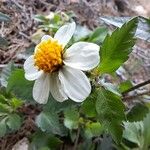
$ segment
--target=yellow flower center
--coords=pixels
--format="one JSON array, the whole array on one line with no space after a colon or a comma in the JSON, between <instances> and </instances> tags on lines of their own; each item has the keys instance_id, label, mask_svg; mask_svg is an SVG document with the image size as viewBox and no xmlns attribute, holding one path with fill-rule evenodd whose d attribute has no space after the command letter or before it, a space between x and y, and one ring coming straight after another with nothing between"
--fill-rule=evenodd
<instances>
[{"instance_id":1,"label":"yellow flower center","mask_svg":"<svg viewBox=\"0 0 150 150\"><path fill-rule=\"evenodd\" d=\"M38 67L39 70L44 70L42 71L46 72L50 73L58 70L62 65L63 64L62 57L63 46L59 44L57 40L51 39L53 40L49 39L48 40L44 40L39 43L36 47L36 50L34 56L35 63L34 65Z\"/></svg>"}]
</instances>

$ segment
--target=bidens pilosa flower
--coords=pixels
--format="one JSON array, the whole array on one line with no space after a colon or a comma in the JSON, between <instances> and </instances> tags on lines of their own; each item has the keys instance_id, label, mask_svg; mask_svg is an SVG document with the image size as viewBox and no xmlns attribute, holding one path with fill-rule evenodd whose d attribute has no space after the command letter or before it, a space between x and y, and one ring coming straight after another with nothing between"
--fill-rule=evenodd
<instances>
[{"instance_id":1,"label":"bidens pilosa flower","mask_svg":"<svg viewBox=\"0 0 150 150\"><path fill-rule=\"evenodd\" d=\"M87 98L91 91L91 86L89 81L85 74L81 71L87 71L92 69L96 67L99 63L100 58L99 57L99 46L93 43L83 42L78 42L74 44L65 50L64 48L71 38L74 32L76 27L75 23L70 23L70 24L62 26L55 34L54 38L48 35L43 36L40 43L36 46L34 54L27 59L24 64L25 76L26 80L35 80L33 91L33 98L39 103L43 104L47 103L48 98L50 93L57 101L61 102L70 98L72 101L81 102Z\"/></svg>"}]
</instances>

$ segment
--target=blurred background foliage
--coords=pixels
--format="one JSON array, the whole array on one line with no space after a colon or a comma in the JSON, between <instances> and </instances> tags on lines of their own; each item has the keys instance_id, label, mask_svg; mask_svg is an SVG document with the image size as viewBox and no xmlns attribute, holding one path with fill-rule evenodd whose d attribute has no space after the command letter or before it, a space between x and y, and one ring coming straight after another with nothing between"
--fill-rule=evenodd
<instances>
[{"instance_id":1,"label":"blurred background foliage","mask_svg":"<svg viewBox=\"0 0 150 150\"><path fill-rule=\"evenodd\" d=\"M150 91L150 86L148 85L150 77L149 45L150 33L150 21L147 16L135 18L130 21L131 17L120 17L121 13L115 17L102 17L93 12L98 7L92 7L92 3L83 2L81 9L78 5L78 1L73 2L72 10L78 7L79 15L76 11L69 11L69 6L67 12L65 9L66 4L61 3L59 7L57 5L57 2L53 2L52 4L32 1L26 4L25 2L11 0L10 2L4 1L1 6L0 19L1 26L0 45L0 70L1 68L0 83L1 87L0 94L0 138L0 149L10 150L17 142L24 138L28 138L26 143L31 150L71 149L108 150L112 149L125 150L148 150L150 147L150 113L149 109ZM33 82L26 81L24 77L24 72L22 68L24 60L33 53L35 45L39 42L41 37L45 34L49 34L53 36L60 26L73 21L78 22L77 27L74 35L68 46L75 42L82 41L92 42L101 46L100 57L101 55L101 64L94 70L87 73L93 86L93 90L90 96L81 104L70 101L66 101L62 103L57 102L50 96L47 105L39 105L35 103L32 97L32 90ZM145 85L127 92L136 85L144 81L148 81ZM128 15L126 11L130 8L126 8L122 14L131 16L131 12L136 15L136 11L130 10ZM64 8L64 11L60 10L48 10L48 8L53 9L57 7ZM84 10L82 13L82 7L87 10L89 16L84 16ZM120 48L124 52L120 53ZM137 40L135 45L135 36ZM43 11L46 6L47 10ZM123 5L127 7L127 3ZM106 55L104 52L108 50Z\"/></svg>"}]
</instances>

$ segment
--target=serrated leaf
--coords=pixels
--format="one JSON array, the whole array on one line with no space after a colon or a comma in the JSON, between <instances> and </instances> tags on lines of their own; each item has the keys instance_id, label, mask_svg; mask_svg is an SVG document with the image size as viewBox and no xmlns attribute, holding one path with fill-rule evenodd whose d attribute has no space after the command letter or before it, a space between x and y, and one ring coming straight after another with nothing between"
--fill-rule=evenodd
<instances>
[{"instance_id":1,"label":"serrated leaf","mask_svg":"<svg viewBox=\"0 0 150 150\"><path fill-rule=\"evenodd\" d=\"M14 110L7 104L0 103L0 112L5 113L10 113Z\"/></svg>"},{"instance_id":2,"label":"serrated leaf","mask_svg":"<svg viewBox=\"0 0 150 150\"><path fill-rule=\"evenodd\" d=\"M6 118L2 118L4 119L0 120L0 137L3 137L6 133L7 130L6 125Z\"/></svg>"},{"instance_id":3,"label":"serrated leaf","mask_svg":"<svg viewBox=\"0 0 150 150\"><path fill-rule=\"evenodd\" d=\"M4 104L8 104L8 99L6 99L6 97L4 95L0 94L0 103Z\"/></svg>"},{"instance_id":4,"label":"serrated leaf","mask_svg":"<svg viewBox=\"0 0 150 150\"><path fill-rule=\"evenodd\" d=\"M144 144L143 149L148 149L150 145L150 127L149 129L150 123L150 112L149 112L144 119L143 123L144 125Z\"/></svg>"},{"instance_id":5,"label":"serrated leaf","mask_svg":"<svg viewBox=\"0 0 150 150\"><path fill-rule=\"evenodd\" d=\"M136 103L134 107L132 107L132 108L127 114L127 120L131 122L135 121L139 121L143 120L146 115L149 111L148 107L141 103Z\"/></svg>"},{"instance_id":6,"label":"serrated leaf","mask_svg":"<svg viewBox=\"0 0 150 150\"><path fill-rule=\"evenodd\" d=\"M21 117L19 115L15 114L9 114L8 117L7 123L8 127L12 130L18 130L21 126L21 122L22 124L21 119Z\"/></svg>"},{"instance_id":7,"label":"serrated leaf","mask_svg":"<svg viewBox=\"0 0 150 150\"><path fill-rule=\"evenodd\" d=\"M96 101L96 97L97 95L95 92L93 93L85 100L81 106L81 109L84 114L89 117L95 117L97 114L95 106Z\"/></svg>"},{"instance_id":8,"label":"serrated leaf","mask_svg":"<svg viewBox=\"0 0 150 150\"><path fill-rule=\"evenodd\" d=\"M51 149L55 149L59 147L62 143L62 141L58 138L54 136L51 136L50 138L49 145Z\"/></svg>"},{"instance_id":9,"label":"serrated leaf","mask_svg":"<svg viewBox=\"0 0 150 150\"><path fill-rule=\"evenodd\" d=\"M60 124L58 116L56 113L48 112L41 112L37 117L36 119L36 123L39 128L42 128L40 129L44 132L47 131L51 133L60 135L62 136L66 134L65 131L65 130L62 125L63 124Z\"/></svg>"},{"instance_id":10,"label":"serrated leaf","mask_svg":"<svg viewBox=\"0 0 150 150\"><path fill-rule=\"evenodd\" d=\"M40 131L38 131L34 133L32 138L30 148L33 150L38 150L44 148L48 148L54 150L58 148L59 148L62 143L62 141L58 138L50 134L45 133Z\"/></svg>"},{"instance_id":11,"label":"serrated leaf","mask_svg":"<svg viewBox=\"0 0 150 150\"><path fill-rule=\"evenodd\" d=\"M108 28L104 27L100 27L96 28L90 36L88 40L90 42L96 43L96 44L100 45L104 40L108 32Z\"/></svg>"},{"instance_id":12,"label":"serrated leaf","mask_svg":"<svg viewBox=\"0 0 150 150\"><path fill-rule=\"evenodd\" d=\"M7 15L1 12L0 13L0 22L9 22L10 21L10 17Z\"/></svg>"},{"instance_id":13,"label":"serrated leaf","mask_svg":"<svg viewBox=\"0 0 150 150\"><path fill-rule=\"evenodd\" d=\"M101 47L100 53L101 59L100 65L98 68L99 72L104 73L110 73L114 72L128 59L129 55L130 54L135 43L134 35L137 27L138 19L137 17L136 17L123 25L119 30L119 28L114 31L111 35L107 35Z\"/></svg>"},{"instance_id":14,"label":"serrated leaf","mask_svg":"<svg viewBox=\"0 0 150 150\"><path fill-rule=\"evenodd\" d=\"M3 87L1 88L0 89L0 95L1 95L6 98L4 98L5 100L6 101L7 101L13 97L15 96L11 94L13 93L7 92L7 89Z\"/></svg>"},{"instance_id":15,"label":"serrated leaf","mask_svg":"<svg viewBox=\"0 0 150 150\"><path fill-rule=\"evenodd\" d=\"M124 105L121 100L121 98L113 93L102 88L101 89L97 89L97 93L96 108L100 120L105 129L111 134L114 140L118 143L121 141L123 127L122 129L122 122L125 118L124 109L125 109Z\"/></svg>"},{"instance_id":16,"label":"serrated leaf","mask_svg":"<svg viewBox=\"0 0 150 150\"><path fill-rule=\"evenodd\" d=\"M64 117L65 115L64 121L64 125L71 130L72 129L77 129L78 128L79 118L79 113L77 109L73 107L72 108L66 109L64 112Z\"/></svg>"},{"instance_id":17,"label":"serrated leaf","mask_svg":"<svg viewBox=\"0 0 150 150\"><path fill-rule=\"evenodd\" d=\"M124 122L124 125L125 129L123 135L123 137L129 141L138 145L138 148L136 149L147 150L148 150L150 145L150 127L149 129L150 121L150 111L146 116L143 121L133 122ZM131 145L126 145L129 146Z\"/></svg>"},{"instance_id":18,"label":"serrated leaf","mask_svg":"<svg viewBox=\"0 0 150 150\"><path fill-rule=\"evenodd\" d=\"M33 81L29 81L25 79L24 74L24 73L23 69L18 69L14 71L13 71L11 75L8 80L7 91L9 92L13 92L16 96L17 97L23 100L33 100L32 95Z\"/></svg>"},{"instance_id":19,"label":"serrated leaf","mask_svg":"<svg viewBox=\"0 0 150 150\"><path fill-rule=\"evenodd\" d=\"M58 113L65 110L66 109L74 105L74 106L78 103L76 103L72 101L68 101L70 100L62 102L61 103L57 101L53 98L51 94L50 94L47 104L43 106L43 110L48 112L51 111L49 112L54 112Z\"/></svg>"},{"instance_id":20,"label":"serrated leaf","mask_svg":"<svg viewBox=\"0 0 150 150\"><path fill-rule=\"evenodd\" d=\"M8 63L6 67L2 69L2 71L0 77L1 85L5 87L7 87L9 76L10 78L11 73L14 69L14 65L11 61L10 63Z\"/></svg>"},{"instance_id":21,"label":"serrated leaf","mask_svg":"<svg viewBox=\"0 0 150 150\"><path fill-rule=\"evenodd\" d=\"M137 144L138 146L142 148L144 143L144 139L143 135L144 129L143 122L135 122L131 123L129 122L125 122L124 125L125 129L123 133L123 137L129 141L130 141Z\"/></svg>"},{"instance_id":22,"label":"serrated leaf","mask_svg":"<svg viewBox=\"0 0 150 150\"><path fill-rule=\"evenodd\" d=\"M136 33L135 35L136 37L147 41L150 42L150 33L149 35L150 31L150 19L142 17L143 16L139 16L138 19L139 21ZM107 23L108 24L109 24L113 25L117 27L121 27L123 24L131 19L131 17L113 17L109 16L111 17L101 17L100 19Z\"/></svg>"}]
</instances>

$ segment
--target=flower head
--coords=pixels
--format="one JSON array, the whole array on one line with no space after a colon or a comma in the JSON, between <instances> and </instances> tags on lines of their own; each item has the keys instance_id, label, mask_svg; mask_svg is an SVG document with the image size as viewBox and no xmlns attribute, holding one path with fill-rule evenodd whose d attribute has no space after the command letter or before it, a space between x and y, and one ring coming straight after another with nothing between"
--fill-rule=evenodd
<instances>
[{"instance_id":1,"label":"flower head","mask_svg":"<svg viewBox=\"0 0 150 150\"><path fill-rule=\"evenodd\" d=\"M32 55L25 61L24 66L25 74L25 78L30 81L35 80L33 91L33 98L39 103L43 104L47 103L48 98L49 96L49 91L57 101L61 102L70 98L72 100L77 102L81 102L87 98L91 91L91 86L89 81L83 71L87 71L92 69L96 67L99 63L100 58L99 57L99 46L95 44L86 42L78 42L74 44L65 50L64 48L71 38L75 30L75 23L71 23L63 26L56 32L54 38L48 35L43 36L40 43L36 47L33 55Z\"/></svg>"}]
</instances>

